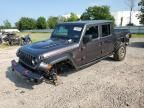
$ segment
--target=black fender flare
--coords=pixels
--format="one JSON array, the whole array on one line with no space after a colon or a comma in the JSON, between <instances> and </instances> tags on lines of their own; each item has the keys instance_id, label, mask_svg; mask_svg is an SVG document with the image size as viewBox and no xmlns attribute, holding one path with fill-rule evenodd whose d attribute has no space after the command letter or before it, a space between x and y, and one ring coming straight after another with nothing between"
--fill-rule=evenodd
<instances>
[{"instance_id":1,"label":"black fender flare","mask_svg":"<svg viewBox=\"0 0 144 108\"><path fill-rule=\"evenodd\" d=\"M114 46L114 52L118 51L121 46L126 46L126 44L120 41L118 42L116 42Z\"/></svg>"}]
</instances>

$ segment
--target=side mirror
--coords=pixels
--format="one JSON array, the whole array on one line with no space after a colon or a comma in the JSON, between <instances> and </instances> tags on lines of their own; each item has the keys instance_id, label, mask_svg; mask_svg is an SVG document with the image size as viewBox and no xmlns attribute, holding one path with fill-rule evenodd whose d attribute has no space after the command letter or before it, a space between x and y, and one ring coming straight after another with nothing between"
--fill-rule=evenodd
<instances>
[{"instance_id":1,"label":"side mirror","mask_svg":"<svg viewBox=\"0 0 144 108\"><path fill-rule=\"evenodd\" d=\"M83 43L85 44L91 41L92 39L92 35L85 35L83 38Z\"/></svg>"}]
</instances>

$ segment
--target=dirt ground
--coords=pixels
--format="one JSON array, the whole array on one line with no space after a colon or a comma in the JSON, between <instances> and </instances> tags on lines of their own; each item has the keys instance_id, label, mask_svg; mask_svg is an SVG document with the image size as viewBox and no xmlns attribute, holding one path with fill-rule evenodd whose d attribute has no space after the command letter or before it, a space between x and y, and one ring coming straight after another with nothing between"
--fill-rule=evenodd
<instances>
[{"instance_id":1,"label":"dirt ground","mask_svg":"<svg viewBox=\"0 0 144 108\"><path fill-rule=\"evenodd\" d=\"M17 59L15 54L17 47L6 49L0 49L0 108L144 108L144 38L142 39L132 39L130 45L127 49L127 55L125 60L121 62L116 62L110 57L100 62L85 69L76 72L72 72L66 73L60 76L60 78L63 83L58 86L54 86L54 85L43 82L42 84L34 85L23 80L17 76L13 73L12 73L10 68L11 60Z\"/></svg>"}]
</instances>

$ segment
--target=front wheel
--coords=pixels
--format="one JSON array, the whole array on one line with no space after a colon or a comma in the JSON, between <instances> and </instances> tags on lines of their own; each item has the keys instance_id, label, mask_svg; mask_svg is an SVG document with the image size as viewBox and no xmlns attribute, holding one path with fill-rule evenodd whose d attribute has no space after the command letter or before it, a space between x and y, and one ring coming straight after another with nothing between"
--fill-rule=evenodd
<instances>
[{"instance_id":1,"label":"front wheel","mask_svg":"<svg viewBox=\"0 0 144 108\"><path fill-rule=\"evenodd\" d=\"M114 58L116 61L120 61L124 60L124 59L126 55L126 46L123 44L121 44L119 48L114 52Z\"/></svg>"}]
</instances>

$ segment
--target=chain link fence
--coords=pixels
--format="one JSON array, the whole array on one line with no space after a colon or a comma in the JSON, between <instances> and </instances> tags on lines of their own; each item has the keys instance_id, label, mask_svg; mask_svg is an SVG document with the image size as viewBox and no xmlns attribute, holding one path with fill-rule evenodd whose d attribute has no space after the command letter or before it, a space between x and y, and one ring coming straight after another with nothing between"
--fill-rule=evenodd
<instances>
[{"instance_id":1,"label":"chain link fence","mask_svg":"<svg viewBox=\"0 0 144 108\"><path fill-rule=\"evenodd\" d=\"M129 33L136 34L144 34L144 26L124 26L122 27L114 27L117 29L127 29L131 32ZM26 32L39 33L49 33L53 32L53 29L45 29L41 30L24 30L21 32Z\"/></svg>"},{"instance_id":2,"label":"chain link fence","mask_svg":"<svg viewBox=\"0 0 144 108\"><path fill-rule=\"evenodd\" d=\"M144 26L126 26L124 27L116 27L116 29L127 29L131 32L129 33L136 34L144 34Z\"/></svg>"},{"instance_id":3,"label":"chain link fence","mask_svg":"<svg viewBox=\"0 0 144 108\"><path fill-rule=\"evenodd\" d=\"M53 32L53 29L41 29L37 30L24 30L20 32L25 32L38 33L49 33Z\"/></svg>"}]
</instances>

